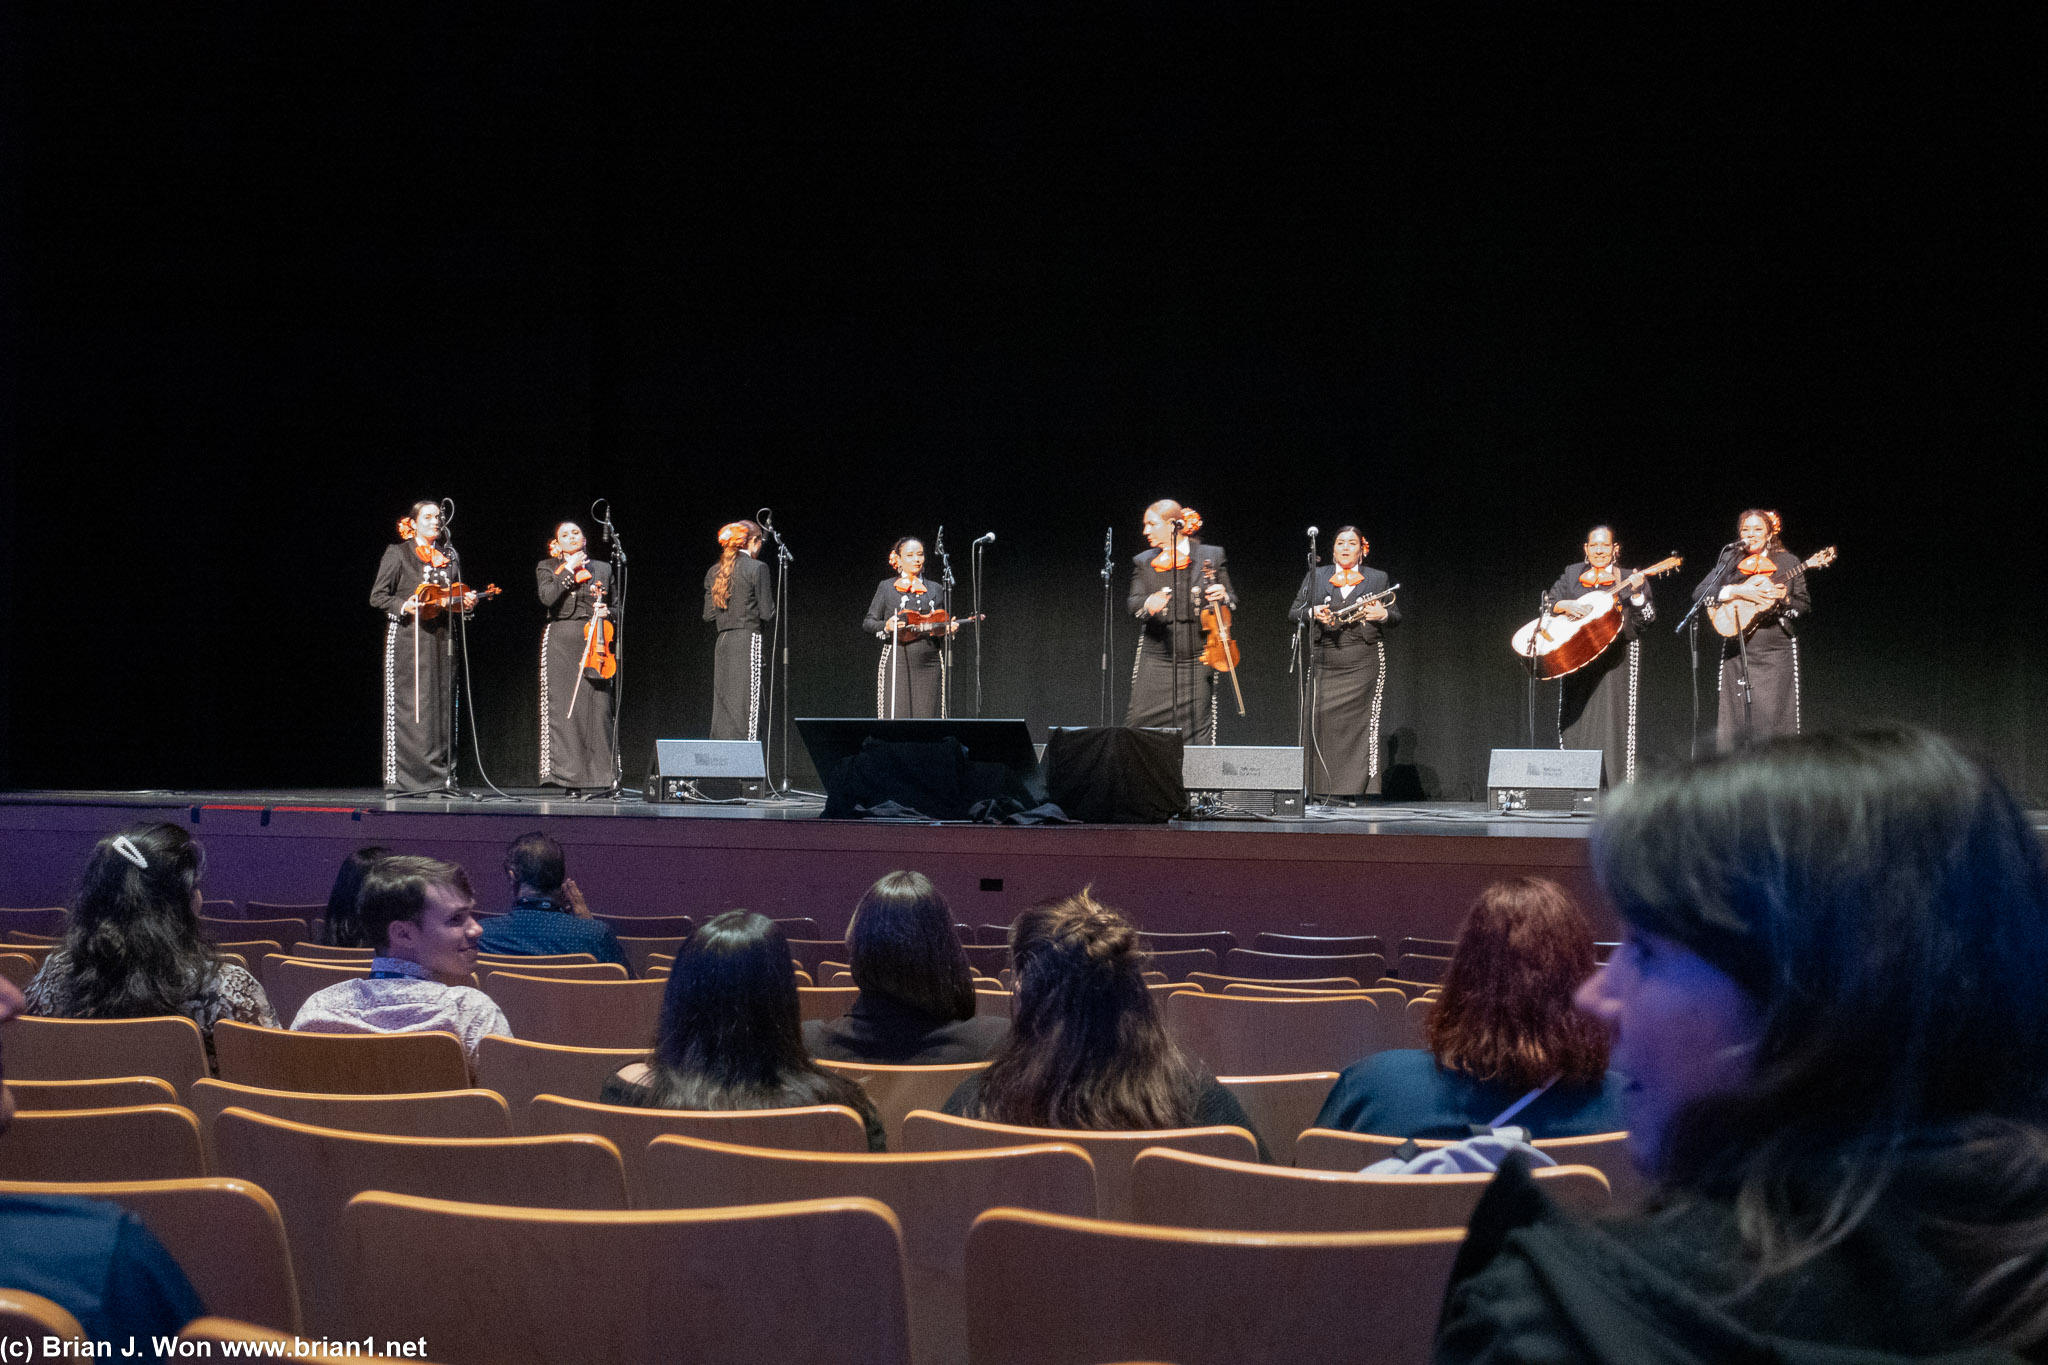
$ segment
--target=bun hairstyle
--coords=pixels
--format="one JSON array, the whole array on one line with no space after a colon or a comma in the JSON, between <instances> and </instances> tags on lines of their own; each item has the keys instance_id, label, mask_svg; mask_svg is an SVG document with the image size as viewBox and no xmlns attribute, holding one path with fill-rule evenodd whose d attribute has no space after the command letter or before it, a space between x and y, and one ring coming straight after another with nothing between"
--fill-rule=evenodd
<instances>
[{"instance_id":1,"label":"bun hairstyle","mask_svg":"<svg viewBox=\"0 0 2048 1365\"><path fill-rule=\"evenodd\" d=\"M732 576L737 559L753 541L764 538L765 533L757 523L747 518L724 525L717 534L717 542L721 549L717 571L710 590L712 605L718 610L726 610L730 605Z\"/></svg>"},{"instance_id":2,"label":"bun hairstyle","mask_svg":"<svg viewBox=\"0 0 2048 1365\"><path fill-rule=\"evenodd\" d=\"M72 965L76 1016L113 1018L171 1014L202 993L220 966L217 953L201 932L192 903L205 865L202 847L183 827L162 821L135 825L100 840L89 857L64 943Z\"/></svg>"},{"instance_id":3,"label":"bun hairstyle","mask_svg":"<svg viewBox=\"0 0 2048 1365\"><path fill-rule=\"evenodd\" d=\"M1013 925L1011 946L1016 975L1015 1009L1010 1037L985 1073L971 1117L1024 1126L1101 1130L1161 1129L1187 1126L1192 1120L1201 1078L1168 1035L1142 975L1146 956L1136 929L1117 911L1097 903L1086 888L1078 894L1027 909Z\"/></svg>"}]
</instances>

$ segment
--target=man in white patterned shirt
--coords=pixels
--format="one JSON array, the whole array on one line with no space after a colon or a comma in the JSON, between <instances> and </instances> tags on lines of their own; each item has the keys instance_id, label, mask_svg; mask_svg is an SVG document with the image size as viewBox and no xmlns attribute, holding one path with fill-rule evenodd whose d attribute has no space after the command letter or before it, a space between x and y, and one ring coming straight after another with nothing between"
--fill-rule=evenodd
<instances>
[{"instance_id":1,"label":"man in white patterned shirt","mask_svg":"<svg viewBox=\"0 0 2048 1365\"><path fill-rule=\"evenodd\" d=\"M485 1034L513 1035L509 1023L493 1000L466 982L476 967L481 930L466 872L455 864L419 856L388 856L367 872L358 902L363 934L376 948L370 977L329 985L308 998L290 1027L296 1030L334 1033L447 1031L461 1039L474 1074L478 1045Z\"/></svg>"}]
</instances>

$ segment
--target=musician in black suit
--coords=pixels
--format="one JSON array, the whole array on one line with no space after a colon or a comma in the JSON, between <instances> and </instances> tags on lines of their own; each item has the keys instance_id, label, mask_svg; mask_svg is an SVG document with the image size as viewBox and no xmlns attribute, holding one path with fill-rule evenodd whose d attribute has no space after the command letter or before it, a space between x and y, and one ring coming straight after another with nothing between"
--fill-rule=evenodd
<instances>
[{"instance_id":1,"label":"musician in black suit","mask_svg":"<svg viewBox=\"0 0 2048 1365\"><path fill-rule=\"evenodd\" d=\"M1380 792L1380 732L1385 674L1384 632L1402 620L1394 599L1368 603L1354 614L1348 610L1388 589L1388 574L1361 563L1370 546L1355 525L1339 528L1332 543L1333 565L1318 566L1305 576L1288 614L1291 621L1311 623L1311 669L1310 790L1313 795L1346 799ZM1339 622L1340 611L1354 616Z\"/></svg>"},{"instance_id":2,"label":"musician in black suit","mask_svg":"<svg viewBox=\"0 0 2048 1365\"><path fill-rule=\"evenodd\" d=\"M1594 660L1562 678L1559 702L1559 748L1603 750L1603 785L1615 785L1635 779L1637 752L1637 704L1640 667L1640 628L1656 619L1647 578L1620 596L1622 620L1618 635ZM1549 590L1552 614L1580 620L1594 610L1577 602L1587 594L1621 588L1633 572L1621 567L1621 548L1609 526L1595 526L1585 539L1584 559L1567 567Z\"/></svg>"},{"instance_id":3,"label":"musician in black suit","mask_svg":"<svg viewBox=\"0 0 2048 1365\"><path fill-rule=\"evenodd\" d=\"M1739 517L1737 548L1727 552L1694 593L1695 601L1712 593L1715 603L1748 602L1762 608L1745 637L1726 637L1721 651L1716 745L1723 752L1800 730L1800 691L1797 623L1812 610L1803 563L1781 544L1782 520L1773 510L1749 509Z\"/></svg>"},{"instance_id":4,"label":"musician in black suit","mask_svg":"<svg viewBox=\"0 0 2048 1365\"><path fill-rule=\"evenodd\" d=\"M1188 742L1214 744L1217 738L1216 672L1200 661L1205 638L1199 619L1202 606L1213 602L1235 607L1223 547L1200 542L1200 514L1169 499L1149 506L1143 518L1144 536L1153 549L1136 556L1126 607L1142 624L1126 724L1135 727L1170 727L1179 729Z\"/></svg>"},{"instance_id":5,"label":"musician in black suit","mask_svg":"<svg viewBox=\"0 0 2048 1365\"><path fill-rule=\"evenodd\" d=\"M906 613L931 613L944 605L939 592L922 578L926 549L916 537L902 537L893 546L888 561L897 574L880 582L863 621L863 629L883 640L877 674L877 718L939 718L943 711L943 652L941 631L924 632L906 644L896 642L897 628L907 625Z\"/></svg>"}]
</instances>

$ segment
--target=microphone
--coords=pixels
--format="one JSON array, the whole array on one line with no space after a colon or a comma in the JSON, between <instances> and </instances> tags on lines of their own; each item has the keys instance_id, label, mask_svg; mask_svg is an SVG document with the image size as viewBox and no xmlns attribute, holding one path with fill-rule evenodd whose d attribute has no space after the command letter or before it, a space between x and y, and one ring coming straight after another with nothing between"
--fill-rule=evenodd
<instances>
[{"instance_id":1,"label":"microphone","mask_svg":"<svg viewBox=\"0 0 2048 1365\"><path fill-rule=\"evenodd\" d=\"M975 546L994 543L996 539L996 534L992 531L977 538L972 544Z\"/></svg>"},{"instance_id":2,"label":"microphone","mask_svg":"<svg viewBox=\"0 0 2048 1365\"><path fill-rule=\"evenodd\" d=\"M1312 525L1307 528L1307 534L1309 538L1313 539L1319 535L1319 526Z\"/></svg>"}]
</instances>

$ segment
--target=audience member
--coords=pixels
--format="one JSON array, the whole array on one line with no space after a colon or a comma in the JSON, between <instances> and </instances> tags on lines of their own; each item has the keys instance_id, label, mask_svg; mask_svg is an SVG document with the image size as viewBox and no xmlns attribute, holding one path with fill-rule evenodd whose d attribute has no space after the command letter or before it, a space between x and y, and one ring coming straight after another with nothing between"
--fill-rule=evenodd
<instances>
[{"instance_id":1,"label":"audience member","mask_svg":"<svg viewBox=\"0 0 2048 1365\"><path fill-rule=\"evenodd\" d=\"M543 832L522 835L508 847L504 866L514 900L509 914L493 918L484 928L481 952L531 956L588 952L602 962L626 963L625 954L609 924L592 917L574 881L566 876L565 856L559 842Z\"/></svg>"},{"instance_id":2,"label":"audience member","mask_svg":"<svg viewBox=\"0 0 2048 1365\"><path fill-rule=\"evenodd\" d=\"M1015 976L1014 1019L1009 1036L987 1070L966 1079L944 1105L948 1114L1019 1126L1108 1131L1235 1125L1257 1133L1235 1097L1173 1043L1142 975L1144 955L1136 931L1119 913L1096 902L1086 891L1027 909L1013 925L1011 948ZM1259 1137L1260 1160L1271 1158Z\"/></svg>"},{"instance_id":3,"label":"audience member","mask_svg":"<svg viewBox=\"0 0 2048 1365\"><path fill-rule=\"evenodd\" d=\"M1347 1067L1316 1120L1317 1127L1404 1137L1457 1139L1497 1119L1527 1129L1534 1138L1574 1136L1621 1130L1621 1078L1607 1071L1609 1044L1604 1028L1574 1007L1572 994L1596 968L1592 930L1566 889L1547 879L1522 877L1493 883L1473 904L1427 1027L1428 1048L1382 1051Z\"/></svg>"},{"instance_id":4,"label":"audience member","mask_svg":"<svg viewBox=\"0 0 2048 1365\"><path fill-rule=\"evenodd\" d=\"M1593 839L1595 875L1628 924L1624 946L1579 992L1580 1005L1612 1030L1635 1156L1660 1185L1653 1207L1635 1216L1588 1224L1561 1214L1512 1161L1477 1209L1450 1286L1438 1342L1439 1361L1908 1359L1956 1352L1955 1359L2041 1359L2048 1354L2048 933L2048 882L2040 839L1996 779L1945 741L1920 731L1887 730L1781 740L1678 776L1652 777L1614 794Z\"/></svg>"},{"instance_id":5,"label":"audience member","mask_svg":"<svg viewBox=\"0 0 2048 1365\"><path fill-rule=\"evenodd\" d=\"M152 1347L152 1337L171 1337L206 1310L179 1266L136 1216L111 1203L64 1196L0 1194L0 1286L39 1295L61 1305L78 1321L89 1342L110 1344L107 1353L119 1356L132 1337L138 1357L164 1360ZM0 1029L24 1009L24 997L12 983L0 977ZM14 1099L5 1087L4 1046L0 1046L0 1135L14 1117Z\"/></svg>"},{"instance_id":6,"label":"audience member","mask_svg":"<svg viewBox=\"0 0 2048 1365\"><path fill-rule=\"evenodd\" d=\"M359 917L358 902L365 872L379 859L389 854L390 850L380 846L368 846L357 850L344 859L335 877L321 926L319 942L327 946L351 948L373 947L363 937Z\"/></svg>"},{"instance_id":7,"label":"audience member","mask_svg":"<svg viewBox=\"0 0 2048 1365\"><path fill-rule=\"evenodd\" d=\"M1008 1035L1008 1019L1000 1015L978 1017L972 970L958 939L947 903L923 873L898 871L883 876L858 900L847 934L852 973L860 993L845 1017L804 1023L804 1043L813 1055L827 1059L893 1065L923 1065L985 1061Z\"/></svg>"},{"instance_id":8,"label":"audience member","mask_svg":"<svg viewBox=\"0 0 2048 1365\"><path fill-rule=\"evenodd\" d=\"M883 1150L884 1133L874 1105L857 1083L817 1067L804 1048L795 970L785 936L770 918L738 909L709 919L680 950L666 990L657 1036L647 1060L628 1065L606 1081L598 1098L604 1103L698 1111L754 1110L834 1104L850 1106L864 1118L870 1150Z\"/></svg>"},{"instance_id":9,"label":"audience member","mask_svg":"<svg viewBox=\"0 0 2048 1365\"><path fill-rule=\"evenodd\" d=\"M362 932L375 947L369 978L338 982L309 996L291 1026L295 1030L336 1033L382 1033L444 1030L460 1037L474 1071L478 1044L486 1034L512 1035L511 1027L495 1002L468 982L475 967L481 930L466 873L457 865L426 857L395 855L380 859L366 872L359 902Z\"/></svg>"},{"instance_id":10,"label":"audience member","mask_svg":"<svg viewBox=\"0 0 2048 1365\"><path fill-rule=\"evenodd\" d=\"M213 1025L222 1018L274 1027L278 1022L261 986L246 968L225 961L202 933L197 918L204 858L202 846L180 825L147 822L100 840L90 856L62 947L51 953L26 990L27 1012L41 1017L120 1018L184 1014L200 1025L210 1051Z\"/></svg>"}]
</instances>

